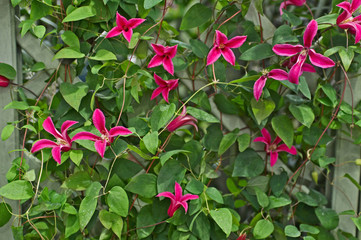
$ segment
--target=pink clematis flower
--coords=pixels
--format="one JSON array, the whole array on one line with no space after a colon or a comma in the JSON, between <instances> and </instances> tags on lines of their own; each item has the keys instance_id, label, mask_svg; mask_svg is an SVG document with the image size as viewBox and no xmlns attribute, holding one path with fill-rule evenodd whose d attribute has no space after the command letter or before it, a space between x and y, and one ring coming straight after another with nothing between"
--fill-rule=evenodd
<instances>
[{"instance_id":1,"label":"pink clematis flower","mask_svg":"<svg viewBox=\"0 0 361 240\"><path fill-rule=\"evenodd\" d=\"M190 200L198 199L199 197L198 195L188 194L182 195L182 189L179 183L175 182L175 195L170 192L164 192L160 193L155 197L165 197L170 198L171 202L170 206L167 213L168 213L169 216L172 217L177 209L179 209L182 205L185 210L186 214L187 213L188 205L187 201Z\"/></svg>"},{"instance_id":2,"label":"pink clematis flower","mask_svg":"<svg viewBox=\"0 0 361 240\"><path fill-rule=\"evenodd\" d=\"M284 70L278 69L274 69L270 71L266 70L265 69L262 73L262 76L257 80L256 81L254 85L254 89L253 89L255 100L256 98L257 102L262 94L262 92L268 78L273 78L273 79L282 81L283 80L287 80L288 78L288 74Z\"/></svg>"},{"instance_id":3,"label":"pink clematis flower","mask_svg":"<svg viewBox=\"0 0 361 240\"><path fill-rule=\"evenodd\" d=\"M68 135L67 132L68 128L79 122L75 121L72 121L68 120L63 123L61 127L61 133L57 130L56 130L52 120L49 116L43 123L43 128L57 139L57 143L47 139L42 139L34 143L34 144L31 150L31 154L45 148L52 148L52 155L55 161L59 164L61 164L61 152L66 152L70 150L71 149L72 141Z\"/></svg>"},{"instance_id":4,"label":"pink clematis flower","mask_svg":"<svg viewBox=\"0 0 361 240\"><path fill-rule=\"evenodd\" d=\"M151 99L152 100L155 98L161 93L166 102L169 103L168 99L169 93L172 90L176 89L178 85L178 80L180 79L173 79L166 81L164 80L156 74L154 72L154 76L155 82L160 86L154 90L152 94Z\"/></svg>"},{"instance_id":5,"label":"pink clematis flower","mask_svg":"<svg viewBox=\"0 0 361 240\"><path fill-rule=\"evenodd\" d=\"M288 67L286 68L291 69L294 64L296 64L299 54L296 54L283 62L282 65L284 67ZM306 63L304 63L301 70L301 76L303 72L316 72L315 68L310 64Z\"/></svg>"},{"instance_id":6,"label":"pink clematis flower","mask_svg":"<svg viewBox=\"0 0 361 240\"><path fill-rule=\"evenodd\" d=\"M350 3L346 1L342 2L339 4L337 6L345 10L338 17L336 22L339 27L343 29L349 29L352 34L355 35L355 44L361 40L361 15L354 17L351 15L360 7L361 3L361 0L354 0Z\"/></svg>"},{"instance_id":7,"label":"pink clematis flower","mask_svg":"<svg viewBox=\"0 0 361 240\"><path fill-rule=\"evenodd\" d=\"M9 79L5 77L0 75L0 87L4 87L4 88L8 86L10 82L10 80Z\"/></svg>"},{"instance_id":8,"label":"pink clematis flower","mask_svg":"<svg viewBox=\"0 0 361 240\"><path fill-rule=\"evenodd\" d=\"M215 42L213 47L210 51L207 57L207 65L209 65L213 63L218 60L218 58L222 55L227 62L234 66L235 64L235 56L231 48L238 48L243 45L247 38L247 36L237 36L229 40L228 39L226 35L221 32L217 30L216 31L216 37Z\"/></svg>"},{"instance_id":9,"label":"pink clematis flower","mask_svg":"<svg viewBox=\"0 0 361 240\"><path fill-rule=\"evenodd\" d=\"M299 78L303 71L303 67L305 62L308 55L310 60L313 65L323 68L333 67L335 64L330 58L326 57L321 54L315 52L315 50L311 49L312 42L317 33L318 25L316 21L312 20L307 26L303 38L304 42L304 46L300 45L301 44L296 45L286 44L277 44L273 47L273 51L278 55L283 56L292 56L298 54L297 62L291 67L289 74L289 81L292 83L299 84Z\"/></svg>"},{"instance_id":10,"label":"pink clematis flower","mask_svg":"<svg viewBox=\"0 0 361 240\"><path fill-rule=\"evenodd\" d=\"M186 125L191 125L195 127L198 132L198 128L196 124L197 120L197 119L192 116L188 115L186 115L186 107L184 106L180 115L168 124L167 129L169 132L173 132L179 128L180 127Z\"/></svg>"},{"instance_id":11,"label":"pink clematis flower","mask_svg":"<svg viewBox=\"0 0 361 240\"><path fill-rule=\"evenodd\" d=\"M119 135L123 135L121 136L132 134L130 130L126 128L121 126L117 126L112 128L108 131L105 126L105 117L103 113L100 109L96 109L93 114L93 118L92 116L94 126L96 127L101 134L101 136L100 137L92 133L88 132L80 132L76 134L75 135L72 140L72 141L81 140L87 140L94 141L95 143L95 148L101 157L104 157L106 146L109 146L114 141L114 137L118 136Z\"/></svg>"},{"instance_id":12,"label":"pink clematis flower","mask_svg":"<svg viewBox=\"0 0 361 240\"><path fill-rule=\"evenodd\" d=\"M133 32L134 27L135 28L145 21L145 19L135 18L130 19L128 20L117 12L116 19L117 26L111 29L106 36L106 38L109 38L117 36L121 34L123 34L124 38L129 42L130 42Z\"/></svg>"},{"instance_id":13,"label":"pink clematis flower","mask_svg":"<svg viewBox=\"0 0 361 240\"><path fill-rule=\"evenodd\" d=\"M280 6L280 15L284 14L283 13L283 9L284 9L288 6L290 5L301 6L305 4L306 2L306 0L286 0L282 2Z\"/></svg>"},{"instance_id":14,"label":"pink clematis flower","mask_svg":"<svg viewBox=\"0 0 361 240\"><path fill-rule=\"evenodd\" d=\"M244 233L240 235L237 239L238 240L246 240L247 235L245 234L247 233Z\"/></svg>"},{"instance_id":15,"label":"pink clematis flower","mask_svg":"<svg viewBox=\"0 0 361 240\"><path fill-rule=\"evenodd\" d=\"M177 52L177 46L179 45L171 46L163 46L159 44L151 44L156 54L150 61L148 65L148 68L152 68L160 65L163 64L164 69L172 75L174 75L174 66L172 60L175 56Z\"/></svg>"},{"instance_id":16,"label":"pink clematis flower","mask_svg":"<svg viewBox=\"0 0 361 240\"><path fill-rule=\"evenodd\" d=\"M278 156L278 152L287 152L293 155L297 155L297 151L295 147L293 145L290 149L286 144L277 145L281 142L281 139L277 136L275 140L272 142L271 136L268 131L264 128L261 131L263 137L258 137L254 139L254 142L262 142L266 144L265 149L266 153L271 156L270 157L270 166L272 167L277 162Z\"/></svg>"}]
</instances>

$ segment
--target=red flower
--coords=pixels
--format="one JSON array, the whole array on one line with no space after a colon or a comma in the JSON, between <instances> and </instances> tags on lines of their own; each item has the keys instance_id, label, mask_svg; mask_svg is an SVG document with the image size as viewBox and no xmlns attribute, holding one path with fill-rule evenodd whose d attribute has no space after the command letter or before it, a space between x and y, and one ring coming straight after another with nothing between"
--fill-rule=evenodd
<instances>
[{"instance_id":1,"label":"red flower","mask_svg":"<svg viewBox=\"0 0 361 240\"><path fill-rule=\"evenodd\" d=\"M246 235L247 237L246 233L244 233L240 235L237 239L238 240L246 240Z\"/></svg>"},{"instance_id":2,"label":"red flower","mask_svg":"<svg viewBox=\"0 0 361 240\"><path fill-rule=\"evenodd\" d=\"M210 51L207 57L207 65L209 65L213 63L218 60L218 58L222 55L226 61L233 65L235 65L235 56L231 48L238 48L243 45L247 38L247 36L237 36L229 40L228 39L226 35L221 32L217 30L216 31L216 37L215 41L214 46Z\"/></svg>"},{"instance_id":3,"label":"red flower","mask_svg":"<svg viewBox=\"0 0 361 240\"><path fill-rule=\"evenodd\" d=\"M310 60L313 65L323 68L333 67L335 64L330 58L326 57L321 54L317 53L311 48L313 40L317 33L318 25L316 21L312 20L307 26L303 38L304 42L304 46L300 45L301 44L296 45L286 44L277 44L273 47L273 51L278 55L283 56L291 56L298 55L297 61L292 67L289 72L289 81L293 83L298 84L299 82L299 78L303 71L303 67L305 62L308 55Z\"/></svg>"},{"instance_id":4,"label":"red flower","mask_svg":"<svg viewBox=\"0 0 361 240\"><path fill-rule=\"evenodd\" d=\"M116 19L117 26L111 29L106 36L106 38L109 38L117 36L121 34L123 34L124 38L129 42L130 42L133 32L134 27L135 28L145 21L145 19L135 18L130 19L128 20L117 12Z\"/></svg>"},{"instance_id":5,"label":"red flower","mask_svg":"<svg viewBox=\"0 0 361 240\"><path fill-rule=\"evenodd\" d=\"M0 75L0 87L7 87L9 85L10 81L9 79L5 77Z\"/></svg>"},{"instance_id":6,"label":"red flower","mask_svg":"<svg viewBox=\"0 0 361 240\"><path fill-rule=\"evenodd\" d=\"M61 133L57 130L55 128L52 120L49 116L44 122L43 124L43 128L57 139L57 142L54 142L47 139L42 139L34 143L33 148L32 146L31 152L33 153L45 148L52 148L52 155L55 161L59 164L61 164L61 152L66 152L70 150L71 149L72 141L68 135L67 133L67 129L79 122L67 120L63 123L61 127Z\"/></svg>"},{"instance_id":7,"label":"red flower","mask_svg":"<svg viewBox=\"0 0 361 240\"><path fill-rule=\"evenodd\" d=\"M94 125L98 130L101 134L101 136L100 137L92 133L88 132L80 132L76 134L75 135L72 140L72 141L81 140L87 140L94 141L95 143L95 148L101 157L104 157L106 146L108 146L114 141L114 137L118 136L119 135L123 135L121 136L132 134L132 132L128 129L124 127L120 126L113 127L113 128L108 131L105 126L105 117L101 110L100 109L96 109L93 114L93 123Z\"/></svg>"},{"instance_id":8,"label":"red flower","mask_svg":"<svg viewBox=\"0 0 361 240\"><path fill-rule=\"evenodd\" d=\"M257 102L262 94L262 92L268 78L272 78L276 80L287 80L288 78L288 74L284 70L278 69L274 69L270 71L264 70L262 76L257 80L256 81L254 85L254 96Z\"/></svg>"},{"instance_id":9,"label":"red flower","mask_svg":"<svg viewBox=\"0 0 361 240\"><path fill-rule=\"evenodd\" d=\"M278 156L278 152L287 152L293 155L297 155L297 151L295 147L293 145L290 149L286 144L277 145L281 142L281 139L277 136L275 140L272 142L271 136L268 131L264 128L261 131L263 137L258 137L254 139L254 142L262 142L266 144L265 149L266 153L271 156L270 157L270 163L271 167L277 162Z\"/></svg>"},{"instance_id":10,"label":"red flower","mask_svg":"<svg viewBox=\"0 0 361 240\"><path fill-rule=\"evenodd\" d=\"M198 195L188 194L182 195L182 189L179 183L175 182L175 195L170 192L164 192L160 193L155 197L161 197L161 196L165 197L170 198L171 202L170 206L167 213L168 213L169 216L172 217L177 209L178 209L182 206L187 214L188 205L187 201L190 200L198 199L199 197Z\"/></svg>"},{"instance_id":11,"label":"red flower","mask_svg":"<svg viewBox=\"0 0 361 240\"><path fill-rule=\"evenodd\" d=\"M155 98L161 93L166 102L169 103L168 97L170 91L176 89L178 85L178 79L173 79L166 81L164 80L156 74L154 72L154 76L155 82L160 86L154 90L152 94L151 99L152 100Z\"/></svg>"},{"instance_id":12,"label":"red flower","mask_svg":"<svg viewBox=\"0 0 361 240\"><path fill-rule=\"evenodd\" d=\"M186 125L191 125L195 127L198 132L197 124L196 126L197 119L189 115L186 115L186 107L184 106L182 111L180 115L172 121L171 121L167 127L167 130L171 132L172 132L176 130L180 127Z\"/></svg>"},{"instance_id":13,"label":"red flower","mask_svg":"<svg viewBox=\"0 0 361 240\"><path fill-rule=\"evenodd\" d=\"M355 35L355 44L361 40L361 15L354 17L351 15L360 7L361 3L361 0L353 0L351 4L349 2L345 1L338 4L337 6L345 10L345 11L340 14L336 22L339 27L343 29L349 29L351 33Z\"/></svg>"},{"instance_id":14,"label":"red flower","mask_svg":"<svg viewBox=\"0 0 361 240\"><path fill-rule=\"evenodd\" d=\"M171 46L163 46L159 44L151 44L156 54L150 61L148 65L148 68L152 68L160 65L163 64L164 69L172 75L174 75L174 66L172 60L175 56L177 52L177 46L179 45Z\"/></svg>"},{"instance_id":15,"label":"red flower","mask_svg":"<svg viewBox=\"0 0 361 240\"><path fill-rule=\"evenodd\" d=\"M285 0L284 2L283 0L280 6L280 15L284 14L283 13L282 9L284 9L289 5L301 6L305 4L306 2L306 0Z\"/></svg>"}]
</instances>

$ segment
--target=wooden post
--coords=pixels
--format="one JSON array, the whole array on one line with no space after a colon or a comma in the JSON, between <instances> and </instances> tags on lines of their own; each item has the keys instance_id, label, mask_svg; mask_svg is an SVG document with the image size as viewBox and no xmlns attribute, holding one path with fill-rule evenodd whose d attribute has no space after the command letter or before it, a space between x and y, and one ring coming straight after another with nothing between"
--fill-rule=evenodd
<instances>
[{"instance_id":1,"label":"wooden post","mask_svg":"<svg viewBox=\"0 0 361 240\"><path fill-rule=\"evenodd\" d=\"M21 67L17 67L17 49L15 33L15 24L14 9L9 0L2 0L0 3L0 21L1 25L0 44L0 61L11 65L18 70L17 75L16 83L19 83L21 78L22 78ZM0 162L0 186L7 184L6 175L11 166L12 160L18 156L18 153L14 152L9 155L8 151L19 148L20 141L18 132L14 131L13 135L7 140L5 142L1 141ZM10 87L5 88L0 88L0 130L2 130L7 123L17 120L18 118L17 112L13 110L3 110L3 107L12 101L10 94ZM11 229L12 219L9 223L1 228L1 239L13 239ZM17 213L18 209L18 203L15 201L10 202L14 213Z\"/></svg>"},{"instance_id":2,"label":"wooden post","mask_svg":"<svg viewBox=\"0 0 361 240\"><path fill-rule=\"evenodd\" d=\"M348 210L354 210L358 214L360 202L359 191L356 186L343 176L347 174L353 177L356 181L360 182L360 168L353 163L345 163L349 161L354 161L360 157L360 146L350 143L354 141L340 131L336 143L336 164L333 181L332 208L338 213ZM356 236L357 232L355 225L352 221L350 215L340 216L340 221L339 228ZM361 99L360 93L361 89L361 85L358 79L355 77L350 79L354 96L354 104L358 103ZM347 85L344 101L351 105L351 93ZM343 127L346 132L350 131L344 127ZM358 237L358 239L361 239L360 233Z\"/></svg>"}]
</instances>

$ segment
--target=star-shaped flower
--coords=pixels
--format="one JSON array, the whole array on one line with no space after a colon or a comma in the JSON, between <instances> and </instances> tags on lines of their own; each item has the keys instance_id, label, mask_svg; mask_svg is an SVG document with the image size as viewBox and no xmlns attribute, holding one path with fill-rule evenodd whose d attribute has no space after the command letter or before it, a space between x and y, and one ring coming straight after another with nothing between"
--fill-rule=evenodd
<instances>
[{"instance_id":1,"label":"star-shaped flower","mask_svg":"<svg viewBox=\"0 0 361 240\"><path fill-rule=\"evenodd\" d=\"M109 146L114 141L114 137L120 135L122 136L132 134L130 130L126 128L121 126L117 126L112 128L108 131L105 126L105 117L103 113L100 109L96 109L93 114L93 123L94 125L101 134L101 136L98 136L92 133L88 132L80 132L76 134L75 135L72 140L72 141L81 140L87 140L94 141L95 143L95 148L101 157L104 157L106 146Z\"/></svg>"},{"instance_id":2,"label":"star-shaped flower","mask_svg":"<svg viewBox=\"0 0 361 240\"><path fill-rule=\"evenodd\" d=\"M306 0L285 0L287 1L282 1L281 5L280 6L280 15L284 14L283 13L283 9L284 9L288 6L290 5L301 6L305 4L306 2Z\"/></svg>"},{"instance_id":3,"label":"star-shaped flower","mask_svg":"<svg viewBox=\"0 0 361 240\"><path fill-rule=\"evenodd\" d=\"M350 3L346 1L342 2L339 4L337 6L345 10L338 17L336 22L339 27L343 29L349 29L351 33L355 35L355 44L361 40L361 15L354 17L352 16L355 11L359 8L361 4L361 0L354 0Z\"/></svg>"},{"instance_id":4,"label":"star-shaped flower","mask_svg":"<svg viewBox=\"0 0 361 240\"><path fill-rule=\"evenodd\" d=\"M160 65L163 64L164 69L172 75L174 75L174 66L172 60L175 56L177 52L177 46L179 45L171 46L163 46L159 44L151 44L156 54L150 61L148 65L148 68L152 68Z\"/></svg>"},{"instance_id":5,"label":"star-shaped flower","mask_svg":"<svg viewBox=\"0 0 361 240\"><path fill-rule=\"evenodd\" d=\"M284 70L278 69L274 69L270 71L265 70L262 72L262 76L257 80L256 81L254 85L254 89L253 89L255 100L256 98L257 102L262 94L263 89L268 78L272 78L276 80L287 80L288 78L288 74Z\"/></svg>"},{"instance_id":6,"label":"star-shaped flower","mask_svg":"<svg viewBox=\"0 0 361 240\"><path fill-rule=\"evenodd\" d=\"M116 20L117 26L111 29L106 36L106 38L109 38L117 36L121 34L123 34L124 38L129 42L130 42L133 32L134 27L135 28L145 21L145 19L135 18L130 19L128 20L117 12L116 16Z\"/></svg>"},{"instance_id":7,"label":"star-shaped flower","mask_svg":"<svg viewBox=\"0 0 361 240\"><path fill-rule=\"evenodd\" d=\"M286 44L277 44L273 47L273 51L278 55L283 56L292 56L298 54L297 62L293 65L289 73L289 81L292 83L299 84L299 78L303 71L303 66L308 55L310 60L313 65L323 68L333 67L335 64L330 58L326 57L321 54L317 53L311 48L313 40L317 33L318 25L316 21L312 20L307 26L303 38L304 42L304 46L300 45L301 44L296 45Z\"/></svg>"},{"instance_id":8,"label":"star-shaped flower","mask_svg":"<svg viewBox=\"0 0 361 240\"><path fill-rule=\"evenodd\" d=\"M275 140L272 142L271 136L268 131L264 128L261 131L263 137L258 137L254 139L254 142L262 142L266 144L265 149L266 153L271 156L270 157L270 166L272 167L277 162L278 156L278 152L287 152L293 155L297 155L297 151L295 147L293 145L290 149L286 144L277 145L281 142L281 139L277 136Z\"/></svg>"},{"instance_id":9,"label":"star-shaped flower","mask_svg":"<svg viewBox=\"0 0 361 240\"><path fill-rule=\"evenodd\" d=\"M56 130L52 120L49 116L43 123L43 128L48 132L54 136L58 142L54 142L50 140L46 139L42 139L34 143L33 148L32 146L31 152L33 153L45 148L52 148L52 155L55 161L59 164L61 164L61 152L66 152L70 150L71 149L72 141L68 135L67 133L67 129L79 122L67 120L63 123L61 127L61 133L57 130Z\"/></svg>"},{"instance_id":10,"label":"star-shaped flower","mask_svg":"<svg viewBox=\"0 0 361 240\"><path fill-rule=\"evenodd\" d=\"M170 91L176 89L178 85L178 80L180 79L173 79L166 81L164 80L156 74L154 72L154 76L155 82L160 86L154 90L152 94L151 99L152 100L158 96L161 93L166 102L169 103L168 97Z\"/></svg>"},{"instance_id":11,"label":"star-shaped flower","mask_svg":"<svg viewBox=\"0 0 361 240\"><path fill-rule=\"evenodd\" d=\"M155 197L165 197L170 198L171 202L170 206L167 213L171 217L173 216L176 210L182 206L187 214L188 205L187 201L190 200L198 199L199 197L198 195L188 194L182 195L182 189L179 183L175 182L175 195L170 192L164 192L160 193Z\"/></svg>"},{"instance_id":12,"label":"star-shaped flower","mask_svg":"<svg viewBox=\"0 0 361 240\"><path fill-rule=\"evenodd\" d=\"M172 121L171 121L167 127L168 132L172 132L185 125L191 125L195 127L198 132L198 128L196 124L197 120L197 119L192 116L188 115L186 115L186 107L184 106L180 115Z\"/></svg>"},{"instance_id":13,"label":"star-shaped flower","mask_svg":"<svg viewBox=\"0 0 361 240\"><path fill-rule=\"evenodd\" d=\"M9 79L5 77L0 75L0 87L7 87L9 85L10 81Z\"/></svg>"},{"instance_id":14,"label":"star-shaped flower","mask_svg":"<svg viewBox=\"0 0 361 240\"><path fill-rule=\"evenodd\" d=\"M218 60L218 58L222 55L227 62L234 66L235 64L235 56L231 48L238 48L243 45L247 38L247 36L237 36L229 40L228 39L226 35L221 32L217 30L216 31L216 37L215 42L213 47L210 51L207 57L207 65L209 65L213 63Z\"/></svg>"}]
</instances>

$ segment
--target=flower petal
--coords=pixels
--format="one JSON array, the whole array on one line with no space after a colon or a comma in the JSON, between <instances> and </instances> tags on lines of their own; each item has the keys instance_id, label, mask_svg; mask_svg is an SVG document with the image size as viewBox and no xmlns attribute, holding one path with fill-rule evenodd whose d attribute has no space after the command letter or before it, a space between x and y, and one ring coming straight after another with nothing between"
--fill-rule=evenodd
<instances>
[{"instance_id":1,"label":"flower petal","mask_svg":"<svg viewBox=\"0 0 361 240\"><path fill-rule=\"evenodd\" d=\"M255 142L262 142L266 144L267 145L269 145L269 143L265 137L257 137L252 141Z\"/></svg>"},{"instance_id":2,"label":"flower petal","mask_svg":"<svg viewBox=\"0 0 361 240\"><path fill-rule=\"evenodd\" d=\"M108 32L108 33L105 38L110 38L120 35L123 31L122 29L117 26L113 28Z\"/></svg>"},{"instance_id":3,"label":"flower petal","mask_svg":"<svg viewBox=\"0 0 361 240\"><path fill-rule=\"evenodd\" d=\"M132 39L133 31L133 30L129 28L127 31L123 30L123 35L126 40L130 43L131 37Z\"/></svg>"},{"instance_id":4,"label":"flower petal","mask_svg":"<svg viewBox=\"0 0 361 240\"><path fill-rule=\"evenodd\" d=\"M166 87L167 85L165 81L166 80L164 80L155 73L154 72L154 77L156 84L162 87Z\"/></svg>"},{"instance_id":5,"label":"flower petal","mask_svg":"<svg viewBox=\"0 0 361 240\"><path fill-rule=\"evenodd\" d=\"M278 159L278 153L276 152L271 152L270 155L270 165L272 168L277 161Z\"/></svg>"},{"instance_id":6,"label":"flower petal","mask_svg":"<svg viewBox=\"0 0 361 240\"><path fill-rule=\"evenodd\" d=\"M184 194L186 195L182 196L181 200L182 202L185 201L197 199L200 197L198 195L188 194Z\"/></svg>"},{"instance_id":7,"label":"flower petal","mask_svg":"<svg viewBox=\"0 0 361 240\"><path fill-rule=\"evenodd\" d=\"M132 134L133 132L126 128L122 126L117 126L110 129L109 133L110 137L114 137L119 135L123 136Z\"/></svg>"},{"instance_id":8,"label":"flower petal","mask_svg":"<svg viewBox=\"0 0 361 240\"><path fill-rule=\"evenodd\" d=\"M7 87L9 85L10 81L9 79L5 77L0 75L0 87Z\"/></svg>"},{"instance_id":9,"label":"flower petal","mask_svg":"<svg viewBox=\"0 0 361 240\"><path fill-rule=\"evenodd\" d=\"M61 153L60 146L56 146L58 147L54 147L52 150L52 155L55 161L59 164L61 164Z\"/></svg>"},{"instance_id":10,"label":"flower petal","mask_svg":"<svg viewBox=\"0 0 361 240\"><path fill-rule=\"evenodd\" d=\"M297 151L295 147L293 145L290 149L286 144L280 144L282 145L278 146L276 151L279 152L283 152L281 151L287 152L293 155L296 155L297 153Z\"/></svg>"},{"instance_id":11,"label":"flower petal","mask_svg":"<svg viewBox=\"0 0 361 240\"><path fill-rule=\"evenodd\" d=\"M46 139L41 139L34 143L33 147L32 145L31 153L33 153L45 148L53 148L58 146L58 144L50 140Z\"/></svg>"},{"instance_id":12,"label":"flower petal","mask_svg":"<svg viewBox=\"0 0 361 240\"><path fill-rule=\"evenodd\" d=\"M165 47L163 45L157 44L152 44L150 45L154 48L153 49L157 55L164 55L165 51Z\"/></svg>"},{"instance_id":13,"label":"flower petal","mask_svg":"<svg viewBox=\"0 0 361 240\"><path fill-rule=\"evenodd\" d=\"M169 102L168 98L170 89L168 88L164 88L162 91L162 95L164 99L168 104Z\"/></svg>"},{"instance_id":14,"label":"flower petal","mask_svg":"<svg viewBox=\"0 0 361 240\"><path fill-rule=\"evenodd\" d=\"M173 80L169 80L168 79L167 84L170 85L170 90L173 90L177 88L178 87L178 83L179 79L171 79Z\"/></svg>"},{"instance_id":15,"label":"flower petal","mask_svg":"<svg viewBox=\"0 0 361 240\"><path fill-rule=\"evenodd\" d=\"M344 11L337 17L336 22L337 26L338 25L342 28L344 27L341 27L340 24L351 17L352 17L352 14L348 11Z\"/></svg>"},{"instance_id":16,"label":"flower petal","mask_svg":"<svg viewBox=\"0 0 361 240\"><path fill-rule=\"evenodd\" d=\"M162 92L164 88L163 87L160 87L156 88L153 92L151 96L151 100L152 100L157 97L161 92L162 94Z\"/></svg>"},{"instance_id":17,"label":"flower petal","mask_svg":"<svg viewBox=\"0 0 361 240\"><path fill-rule=\"evenodd\" d=\"M299 77L301 76L302 72L302 68L307 56L307 55L300 54L297 61L292 67L290 70L289 75L289 80L291 83L298 84L299 82Z\"/></svg>"},{"instance_id":18,"label":"flower petal","mask_svg":"<svg viewBox=\"0 0 361 240\"><path fill-rule=\"evenodd\" d=\"M247 38L247 36L237 36L227 41L226 46L226 47L233 48L238 48L243 45Z\"/></svg>"},{"instance_id":19,"label":"flower petal","mask_svg":"<svg viewBox=\"0 0 361 240\"><path fill-rule=\"evenodd\" d=\"M323 68L327 68L335 66L335 63L330 58L326 57L321 54L317 53L312 49L310 49L309 52L309 58L312 64L319 67Z\"/></svg>"},{"instance_id":20,"label":"flower petal","mask_svg":"<svg viewBox=\"0 0 361 240\"><path fill-rule=\"evenodd\" d=\"M44 120L43 125L44 130L45 130L51 134L56 138L61 138L61 139L63 138L61 134L60 134L58 130L56 130L52 120L51 117L49 117Z\"/></svg>"},{"instance_id":21,"label":"flower petal","mask_svg":"<svg viewBox=\"0 0 361 240\"><path fill-rule=\"evenodd\" d=\"M351 4L351 12L353 13L359 8L361 4L361 0L353 0Z\"/></svg>"},{"instance_id":22,"label":"flower petal","mask_svg":"<svg viewBox=\"0 0 361 240\"><path fill-rule=\"evenodd\" d=\"M305 72L316 72L315 68L311 65L307 63L304 63L303 68L302 66L302 71Z\"/></svg>"},{"instance_id":23,"label":"flower petal","mask_svg":"<svg viewBox=\"0 0 361 240\"><path fill-rule=\"evenodd\" d=\"M147 67L150 68L151 68L161 65L163 62L164 57L159 55L155 55L150 61Z\"/></svg>"},{"instance_id":24,"label":"flower petal","mask_svg":"<svg viewBox=\"0 0 361 240\"><path fill-rule=\"evenodd\" d=\"M182 189L179 183L177 182L175 182L175 199L177 202L181 200L182 196Z\"/></svg>"},{"instance_id":25,"label":"flower petal","mask_svg":"<svg viewBox=\"0 0 361 240\"><path fill-rule=\"evenodd\" d=\"M100 109L96 109L93 114L93 118L92 116L94 126L96 127L101 134L104 134L108 132L105 126L105 117L103 113Z\"/></svg>"},{"instance_id":26,"label":"flower petal","mask_svg":"<svg viewBox=\"0 0 361 240\"><path fill-rule=\"evenodd\" d=\"M235 56L233 52L230 48L224 47L226 48L221 49L221 52L226 61L230 63L230 64L234 66L235 64Z\"/></svg>"},{"instance_id":27,"label":"flower petal","mask_svg":"<svg viewBox=\"0 0 361 240\"><path fill-rule=\"evenodd\" d=\"M288 73L286 71L279 69L275 69L271 70L268 74L268 77L271 78L278 80L287 80L288 78Z\"/></svg>"},{"instance_id":28,"label":"flower petal","mask_svg":"<svg viewBox=\"0 0 361 240\"><path fill-rule=\"evenodd\" d=\"M172 61L170 57L168 56L166 56L163 60L163 65L164 69L172 75L174 75L174 66Z\"/></svg>"},{"instance_id":29,"label":"flower petal","mask_svg":"<svg viewBox=\"0 0 361 240\"><path fill-rule=\"evenodd\" d=\"M175 195L174 197L173 193L169 192L161 192L163 193L159 193L158 195L155 196L157 197L166 197L171 199L175 199Z\"/></svg>"},{"instance_id":30,"label":"flower petal","mask_svg":"<svg viewBox=\"0 0 361 240\"><path fill-rule=\"evenodd\" d=\"M260 97L262 94L263 89L265 85L267 78L266 76L262 76L257 80L256 81L254 85L253 90L253 91L255 99L258 101Z\"/></svg>"},{"instance_id":31,"label":"flower petal","mask_svg":"<svg viewBox=\"0 0 361 240\"><path fill-rule=\"evenodd\" d=\"M131 28L135 28L141 24L145 21L145 19L137 18L131 18L133 19L129 19L128 23L128 27Z\"/></svg>"},{"instance_id":32,"label":"flower petal","mask_svg":"<svg viewBox=\"0 0 361 240\"><path fill-rule=\"evenodd\" d=\"M272 141L271 136L270 134L266 128L263 128L261 131L261 132L263 136L266 140L268 144L271 144Z\"/></svg>"},{"instance_id":33,"label":"flower petal","mask_svg":"<svg viewBox=\"0 0 361 240\"><path fill-rule=\"evenodd\" d=\"M116 16L116 20L117 26L121 28L122 30L124 27L127 23L128 22L126 18L121 15L117 12Z\"/></svg>"},{"instance_id":34,"label":"flower petal","mask_svg":"<svg viewBox=\"0 0 361 240\"><path fill-rule=\"evenodd\" d=\"M177 52L177 46L179 45L177 45L173 46L165 47L165 49L164 53L168 55L170 58L174 58L176 56Z\"/></svg>"},{"instance_id":35,"label":"flower petal","mask_svg":"<svg viewBox=\"0 0 361 240\"><path fill-rule=\"evenodd\" d=\"M187 213L188 207L188 203L184 201L180 202L180 203L183 207L185 211L185 213Z\"/></svg>"},{"instance_id":36,"label":"flower petal","mask_svg":"<svg viewBox=\"0 0 361 240\"><path fill-rule=\"evenodd\" d=\"M96 150L101 157L103 158L104 156L105 151L107 142L104 140L97 140L94 145Z\"/></svg>"},{"instance_id":37,"label":"flower petal","mask_svg":"<svg viewBox=\"0 0 361 240\"><path fill-rule=\"evenodd\" d=\"M221 44L226 44L228 40L227 36L218 30L216 30L216 43L218 47Z\"/></svg>"},{"instance_id":38,"label":"flower petal","mask_svg":"<svg viewBox=\"0 0 361 240\"><path fill-rule=\"evenodd\" d=\"M305 48L301 45L297 45L285 44L278 44L274 45L274 46L272 50L278 55L281 56L291 56L296 54L302 51Z\"/></svg>"},{"instance_id":39,"label":"flower petal","mask_svg":"<svg viewBox=\"0 0 361 240\"><path fill-rule=\"evenodd\" d=\"M61 128L61 132L64 137L64 132L65 134L68 129L69 128L75 124L79 123L76 121L67 120L62 124Z\"/></svg>"},{"instance_id":40,"label":"flower petal","mask_svg":"<svg viewBox=\"0 0 361 240\"><path fill-rule=\"evenodd\" d=\"M317 33L318 27L318 25L316 21L315 20L311 20L311 21L307 26L303 36L304 44L304 45L306 48L310 48L312 44L312 42Z\"/></svg>"},{"instance_id":41,"label":"flower petal","mask_svg":"<svg viewBox=\"0 0 361 240\"><path fill-rule=\"evenodd\" d=\"M72 137L72 141L81 140L85 140L96 141L101 139L102 138L92 133L88 132L80 132L76 134L75 134L73 138Z\"/></svg>"},{"instance_id":42,"label":"flower petal","mask_svg":"<svg viewBox=\"0 0 361 240\"><path fill-rule=\"evenodd\" d=\"M221 55L221 52L219 48L217 47L213 47L210 51L207 57L207 66L213 63L218 60L218 59Z\"/></svg>"}]
</instances>

